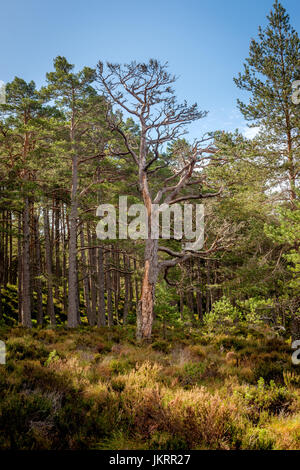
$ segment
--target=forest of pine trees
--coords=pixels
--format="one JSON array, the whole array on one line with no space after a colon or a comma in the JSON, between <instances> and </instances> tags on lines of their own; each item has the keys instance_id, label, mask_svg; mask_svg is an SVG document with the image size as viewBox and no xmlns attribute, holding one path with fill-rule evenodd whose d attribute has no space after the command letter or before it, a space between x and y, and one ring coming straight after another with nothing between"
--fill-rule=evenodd
<instances>
[{"instance_id":1,"label":"forest of pine trees","mask_svg":"<svg viewBox=\"0 0 300 470\"><path fill-rule=\"evenodd\" d=\"M18 288L18 311L12 318L26 327L66 321L69 327L76 327L82 322L98 326L133 323L135 315L141 323L139 337L150 337L152 320L157 279L173 291L179 317L185 308L191 321L201 322L216 301L226 296L234 303L251 299L268 299L276 306L275 310L293 315L297 311L298 237L285 229L286 221L292 219L297 228L299 208L297 183L299 175L299 106L292 103L293 83L298 79L299 37L290 25L288 15L277 3L265 31L260 30L258 41L252 40L243 72L235 80L237 86L250 92L250 103L238 102L240 110L251 124L260 127L256 139L248 140L237 132L207 134L195 142L188 142L184 136L186 124L205 117L206 112L198 109L197 105L177 104L172 85L175 80L165 65L153 60L146 64L132 63L126 66L99 63L95 69L86 67L77 72L65 57L55 57L53 71L46 73L45 85L40 89L18 77L6 85L6 104L1 105L0 165L1 177L1 224L0 315L6 317L3 293L9 284ZM151 241L99 240L96 235L96 209L99 204L110 203L117 205L119 195L127 195L131 202L157 203L200 202L206 205L205 245L199 253L184 253L174 239L161 246ZM149 260L153 280L146 285L145 267Z\"/></svg>"},{"instance_id":2,"label":"forest of pine trees","mask_svg":"<svg viewBox=\"0 0 300 470\"><path fill-rule=\"evenodd\" d=\"M170 352L171 336L177 328L188 331L186 339L174 339L202 358L208 354L184 343L196 332L222 335L211 340L219 354L229 352L220 381L228 374L236 374L241 360L234 351L235 338L226 350L224 337L227 324L261 329L262 333L283 334L285 340L300 340L300 134L300 105L294 97L298 89L300 40L285 9L277 0L267 19L267 24L250 43L249 53L234 80L241 97L236 106L250 126L258 130L252 139L238 130L209 132L191 141L187 132L191 123L205 120L207 112L197 105L178 101L175 92L176 78L167 64L153 58L144 63L136 61L125 64L99 63L79 69L63 56L54 57L52 70L46 71L43 86L16 76L6 87L6 100L0 107L0 325L7 340L16 333L17 337L34 338L48 330L76 339L81 333L97 340L98 357L111 347L114 336L129 335L131 343L152 347L160 354ZM154 204L203 204L205 212L204 244L199 251L184 250L185 239L177 240L172 231L169 239L138 239L119 237L104 240L97 237L97 207L103 204L113 205L119 218L119 196L127 196L128 205L143 203L150 226ZM158 448L196 447L201 440L205 448L272 448L262 435L244 441L215 429L210 439L201 434L193 441L188 432L170 444L154 438L150 431L140 440ZM189 358L188 379L165 373L164 386L189 388L195 385L194 376L205 373L192 368ZM79 436L65 442L61 429L51 444L43 437L44 447L63 448L81 448ZM9 429L7 440L0 443L5 448L28 448L29 443ZM65 358L59 351L60 338L46 362L62 371ZM276 378L278 371L265 374L262 366L249 382ZM111 387L115 397L126 387L119 375ZM142 436L148 419L140 410L143 425L134 420L137 435ZM254 367L247 363L237 380L248 380ZM236 348L242 358L252 356L244 344ZM258 392L275 393L273 388L260 382ZM33 448L44 448L29 429ZM126 373L128 364L121 359L122 365L115 366L118 373ZM178 429L168 414L171 428L163 431L170 435ZM145 395L145 407L161 399ZM284 380L297 382L294 369ZM295 447L295 440L279 444L286 448ZM261 354L271 354L260 339ZM16 353L15 338L7 349ZM100 376L110 375L103 363ZM252 415L254 427L260 420ZM275 355L265 358L273 363ZM113 354L121 354L116 345ZM267 409L263 404L257 413ZM38 366L29 362L27 368Z\"/></svg>"}]
</instances>

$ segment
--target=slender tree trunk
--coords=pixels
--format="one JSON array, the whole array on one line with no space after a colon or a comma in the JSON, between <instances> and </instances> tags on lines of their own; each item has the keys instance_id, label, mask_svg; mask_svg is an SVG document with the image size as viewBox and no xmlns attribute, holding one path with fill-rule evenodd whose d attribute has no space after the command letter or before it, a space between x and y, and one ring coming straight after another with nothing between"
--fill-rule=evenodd
<instances>
[{"instance_id":1,"label":"slender tree trunk","mask_svg":"<svg viewBox=\"0 0 300 470\"><path fill-rule=\"evenodd\" d=\"M114 254L113 259L114 257L114 262L115 268L113 276L114 282L114 290L115 310L117 322L118 324L119 322L119 306L120 290L119 286L120 282L120 271L119 273L120 266L120 262L119 255L118 246L115 246Z\"/></svg>"},{"instance_id":2,"label":"slender tree trunk","mask_svg":"<svg viewBox=\"0 0 300 470\"><path fill-rule=\"evenodd\" d=\"M70 222L69 256L68 297L68 327L72 328L77 327L79 323L78 320L79 316L78 307L78 289L77 266L77 230L78 208L77 194L78 178L77 156L75 142L74 117L73 113L70 134L70 138L72 145L73 156L72 157L72 180L71 199Z\"/></svg>"},{"instance_id":3,"label":"slender tree trunk","mask_svg":"<svg viewBox=\"0 0 300 470\"><path fill-rule=\"evenodd\" d=\"M4 265L3 278L3 282L4 288L6 288L8 281L9 260L8 253L8 232L9 228L8 221L8 211L3 211L2 214L4 220L3 221L3 225L4 231L3 235L4 247L4 254L3 252L4 258Z\"/></svg>"},{"instance_id":4,"label":"slender tree trunk","mask_svg":"<svg viewBox=\"0 0 300 470\"><path fill-rule=\"evenodd\" d=\"M40 247L39 226L39 219L37 215L34 218L35 243L35 248L36 270L36 277L35 281L37 296L37 324L42 326L43 322L43 313L42 292L42 285L41 276L42 272L41 265L41 251Z\"/></svg>"},{"instance_id":5,"label":"slender tree trunk","mask_svg":"<svg viewBox=\"0 0 300 470\"><path fill-rule=\"evenodd\" d=\"M45 246L45 259L47 279L47 288L48 292L47 299L47 313L50 319L51 325L56 325L56 321L54 309L53 296L53 285L52 262L52 257L50 241L49 221L48 210L45 206L43 209L44 221Z\"/></svg>"},{"instance_id":6,"label":"slender tree trunk","mask_svg":"<svg viewBox=\"0 0 300 470\"><path fill-rule=\"evenodd\" d=\"M55 237L55 275L56 279L55 286L55 296L58 300L60 296L59 294L59 290L61 274L60 257L60 204L58 199L55 199L55 208L54 219L55 225L54 229Z\"/></svg>"},{"instance_id":7,"label":"slender tree trunk","mask_svg":"<svg viewBox=\"0 0 300 470\"><path fill-rule=\"evenodd\" d=\"M30 225L30 261L31 259L30 268L30 287L31 307L32 311L35 311L36 307L36 305L34 295L34 291L36 291L36 283L35 274L36 270L35 257L35 229L34 227L35 223L34 216L35 218L34 209L34 204L33 200L29 200Z\"/></svg>"},{"instance_id":8,"label":"slender tree trunk","mask_svg":"<svg viewBox=\"0 0 300 470\"><path fill-rule=\"evenodd\" d=\"M180 301L179 299L180 305L180 320L183 321L184 305L184 295L182 290L180 290Z\"/></svg>"},{"instance_id":9,"label":"slender tree trunk","mask_svg":"<svg viewBox=\"0 0 300 470\"><path fill-rule=\"evenodd\" d=\"M104 269L103 248L99 246L98 251L98 310L97 323L98 327L106 326L105 309L105 298L104 293L105 295L104 276Z\"/></svg>"},{"instance_id":10,"label":"slender tree trunk","mask_svg":"<svg viewBox=\"0 0 300 470\"><path fill-rule=\"evenodd\" d=\"M206 263L206 310L205 308L206 313L209 313L211 309L211 295L210 290L211 290L210 286L211 282L210 263L210 260L207 260Z\"/></svg>"},{"instance_id":11,"label":"slender tree trunk","mask_svg":"<svg viewBox=\"0 0 300 470\"><path fill-rule=\"evenodd\" d=\"M91 326L93 326L92 324L92 320L90 302L89 282L88 278L87 267L86 255L84 247L85 242L84 241L84 235L83 226L80 232L81 251L82 269L83 284L84 292L84 296L88 321Z\"/></svg>"},{"instance_id":12,"label":"slender tree trunk","mask_svg":"<svg viewBox=\"0 0 300 470\"><path fill-rule=\"evenodd\" d=\"M111 257L111 252L106 251L106 277L107 297L107 303L108 321L108 325L109 327L113 326L113 315L112 294L112 290L111 267L110 259Z\"/></svg>"},{"instance_id":13,"label":"slender tree trunk","mask_svg":"<svg viewBox=\"0 0 300 470\"><path fill-rule=\"evenodd\" d=\"M19 213L18 218L18 320L20 324L22 321L22 291L23 279L23 275L22 262L23 264L22 241L21 237L22 229L22 225L21 216Z\"/></svg>"},{"instance_id":14,"label":"slender tree trunk","mask_svg":"<svg viewBox=\"0 0 300 470\"><path fill-rule=\"evenodd\" d=\"M78 264L78 260L76 257L76 274L77 292L77 299L76 297L77 303L77 322L79 326L81 322L80 313L80 298L79 281L79 271Z\"/></svg>"},{"instance_id":15,"label":"slender tree trunk","mask_svg":"<svg viewBox=\"0 0 300 470\"><path fill-rule=\"evenodd\" d=\"M129 270L129 266L128 257L124 252L123 257L123 261L125 274L124 275L125 279L125 283L124 290L125 288L124 297L124 302L123 321L123 325L127 324L127 320L129 309L129 274L128 276L127 272Z\"/></svg>"},{"instance_id":16,"label":"slender tree trunk","mask_svg":"<svg viewBox=\"0 0 300 470\"><path fill-rule=\"evenodd\" d=\"M97 311L97 297L96 276L97 263L96 256L96 251L95 253L96 248L93 247L92 238L89 226L87 226L87 231L89 251L90 278L91 303L91 321L94 325L96 321Z\"/></svg>"},{"instance_id":17,"label":"slender tree trunk","mask_svg":"<svg viewBox=\"0 0 300 470\"><path fill-rule=\"evenodd\" d=\"M135 257L134 259L134 267L135 279L134 283L135 285L135 290L136 308L136 314L138 314L139 295L139 284L137 276L137 263Z\"/></svg>"},{"instance_id":18,"label":"slender tree trunk","mask_svg":"<svg viewBox=\"0 0 300 470\"><path fill-rule=\"evenodd\" d=\"M23 281L22 290L22 325L30 328L32 327L31 312L31 301L30 278L30 216L29 201L28 197L25 197L25 205L23 211L23 249L22 272L22 277Z\"/></svg>"},{"instance_id":19,"label":"slender tree trunk","mask_svg":"<svg viewBox=\"0 0 300 470\"><path fill-rule=\"evenodd\" d=\"M14 283L13 278L12 259L13 261L13 246L12 227L12 212L9 212L10 218L10 226L9 239L10 243L9 266L9 281L12 285Z\"/></svg>"},{"instance_id":20,"label":"slender tree trunk","mask_svg":"<svg viewBox=\"0 0 300 470\"><path fill-rule=\"evenodd\" d=\"M64 312L67 313L67 255L66 257L67 249L67 238L66 229L65 214L65 210L63 204L62 207L62 221L63 241L63 273L62 271L63 279L63 304Z\"/></svg>"},{"instance_id":21,"label":"slender tree trunk","mask_svg":"<svg viewBox=\"0 0 300 470\"><path fill-rule=\"evenodd\" d=\"M197 271L197 277L198 283L196 294L197 312L200 324L201 323L203 322L203 315L202 296L202 290L201 275L200 262L198 262Z\"/></svg>"},{"instance_id":22,"label":"slender tree trunk","mask_svg":"<svg viewBox=\"0 0 300 470\"><path fill-rule=\"evenodd\" d=\"M129 312L132 312L133 308L133 298L134 296L133 291L133 287L132 276L130 273L128 276L129 300ZM131 260L129 256L128 257L128 269L130 272L132 268L131 265Z\"/></svg>"},{"instance_id":23,"label":"slender tree trunk","mask_svg":"<svg viewBox=\"0 0 300 470\"><path fill-rule=\"evenodd\" d=\"M194 301L193 288L191 287L187 290L186 295L187 304L189 311L191 320L193 321L194 319Z\"/></svg>"}]
</instances>

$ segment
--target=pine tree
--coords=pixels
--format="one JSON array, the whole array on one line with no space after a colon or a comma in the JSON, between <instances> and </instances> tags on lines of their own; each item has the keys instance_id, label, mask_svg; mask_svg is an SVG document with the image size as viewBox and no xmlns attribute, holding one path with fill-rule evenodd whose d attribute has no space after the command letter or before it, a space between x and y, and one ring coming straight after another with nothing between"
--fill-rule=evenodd
<instances>
[{"instance_id":1,"label":"pine tree","mask_svg":"<svg viewBox=\"0 0 300 470\"><path fill-rule=\"evenodd\" d=\"M259 126L260 130L257 140L257 155L263 156L270 169L274 170L274 178L273 183L287 186L288 198L292 207L296 198L296 190L299 173L299 147L300 143L299 130L299 107L292 102L293 83L298 77L297 67L299 63L300 41L297 33L290 25L289 16L281 4L276 0L273 9L267 17L269 22L265 29L259 28L258 40L252 39L250 46L249 56L244 65L244 70L234 81L239 88L249 92L250 98L247 104L238 99L238 106L246 120L250 121L252 126Z\"/></svg>"},{"instance_id":2,"label":"pine tree","mask_svg":"<svg viewBox=\"0 0 300 470\"><path fill-rule=\"evenodd\" d=\"M62 131L65 137L62 139L64 150L64 157L69 158L72 167L70 201L70 219L69 258L68 293L68 327L77 327L80 321L78 306L77 242L78 226L79 168L80 158L83 154L86 155L83 135L88 132L90 126L89 119L90 112L97 112L99 101L99 97L92 85L95 75L95 70L87 67L76 73L73 71L74 65L68 63L65 57L58 56L54 61L55 72L47 73L46 77L49 86L43 90L45 95L55 100L56 104L62 111L65 117L65 121L62 125Z\"/></svg>"},{"instance_id":3,"label":"pine tree","mask_svg":"<svg viewBox=\"0 0 300 470\"><path fill-rule=\"evenodd\" d=\"M43 159L47 152L48 145L46 141L49 127L49 120L55 113L55 109L45 105L45 98L40 95L33 81L28 83L17 77L6 86L6 104L1 104L1 119L0 123L1 131L0 145L1 153L6 157L3 172L3 184L6 188L6 195L11 209L20 213L20 223L22 220L22 242L19 247L20 274L18 280L21 295L19 300L20 316L23 326L32 327L31 312L32 272L31 265L30 246L32 235L31 215L35 200L35 194L39 186L37 175L43 164Z\"/></svg>"}]
</instances>

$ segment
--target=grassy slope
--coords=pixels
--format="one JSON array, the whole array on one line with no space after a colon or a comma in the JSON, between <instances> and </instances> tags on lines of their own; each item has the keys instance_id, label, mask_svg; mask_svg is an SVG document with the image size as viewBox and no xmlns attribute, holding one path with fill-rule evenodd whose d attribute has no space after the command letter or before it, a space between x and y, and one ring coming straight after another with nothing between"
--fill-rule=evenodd
<instances>
[{"instance_id":1,"label":"grassy slope","mask_svg":"<svg viewBox=\"0 0 300 470\"><path fill-rule=\"evenodd\" d=\"M292 365L290 343L264 328L235 325L220 326L214 332L181 327L167 330L167 339L163 339L158 325L151 345L138 346L134 339L134 328L94 329L85 327L69 332L62 326L57 329L34 329L30 331L17 327L1 326L0 337L7 345L7 366L0 366L0 448L37 449L190 449L300 449L300 368Z\"/></svg>"}]
</instances>

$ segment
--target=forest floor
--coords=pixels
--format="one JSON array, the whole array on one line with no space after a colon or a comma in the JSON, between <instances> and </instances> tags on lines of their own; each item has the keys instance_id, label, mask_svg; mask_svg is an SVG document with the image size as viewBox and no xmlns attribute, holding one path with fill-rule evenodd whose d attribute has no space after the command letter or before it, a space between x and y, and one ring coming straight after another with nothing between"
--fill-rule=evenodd
<instances>
[{"instance_id":1,"label":"forest floor","mask_svg":"<svg viewBox=\"0 0 300 470\"><path fill-rule=\"evenodd\" d=\"M179 326L164 329L159 323L155 328L152 344L140 345L135 342L135 326L96 329L85 326L71 331L63 327L26 330L25 328L2 325L0 329L0 339L6 342L7 354L6 365L0 365L0 449L152 449L171 450L194 449L300 449L300 367L292 364L290 339L280 337L267 327L238 324L217 325L214 330Z\"/></svg>"}]
</instances>

